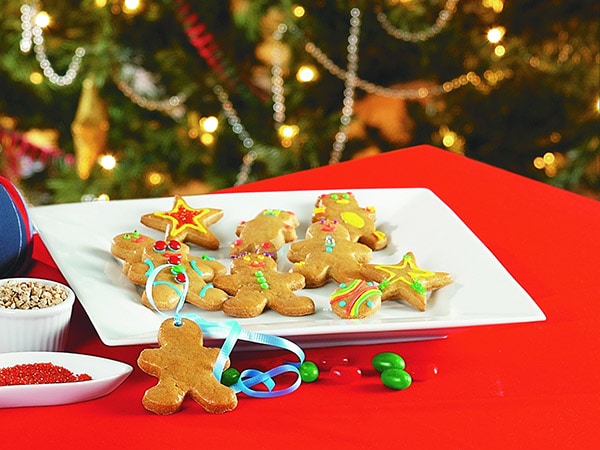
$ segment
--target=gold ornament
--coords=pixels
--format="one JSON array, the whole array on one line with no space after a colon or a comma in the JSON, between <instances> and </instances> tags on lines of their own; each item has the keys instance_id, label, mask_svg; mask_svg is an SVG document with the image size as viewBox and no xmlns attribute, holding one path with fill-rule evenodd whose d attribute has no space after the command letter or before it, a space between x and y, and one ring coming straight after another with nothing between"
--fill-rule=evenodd
<instances>
[{"instance_id":1,"label":"gold ornament","mask_svg":"<svg viewBox=\"0 0 600 450\"><path fill-rule=\"evenodd\" d=\"M71 127L74 145L77 172L79 177L84 180L88 178L92 168L101 153L105 150L109 126L108 117L108 111L106 102L101 99L92 77L88 77L83 81L82 88L82 92L74 120Z\"/></svg>"}]
</instances>

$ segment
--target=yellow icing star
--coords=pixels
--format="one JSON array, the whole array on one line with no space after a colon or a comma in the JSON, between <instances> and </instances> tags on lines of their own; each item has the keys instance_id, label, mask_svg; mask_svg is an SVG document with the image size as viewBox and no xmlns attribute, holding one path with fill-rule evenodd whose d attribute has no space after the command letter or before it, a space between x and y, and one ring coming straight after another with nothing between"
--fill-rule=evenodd
<instances>
[{"instance_id":1,"label":"yellow icing star","mask_svg":"<svg viewBox=\"0 0 600 450\"><path fill-rule=\"evenodd\" d=\"M452 283L452 278L449 273L441 272L435 272L422 269L417 265L416 260L412 252L407 252L399 263L387 265L379 264L369 264L364 266L361 270L361 274L368 280L376 281L380 283L379 287L382 293L382 300L397 299L406 301L414 307L421 311L426 310L427 298L427 292L438 289Z\"/></svg>"}]
</instances>

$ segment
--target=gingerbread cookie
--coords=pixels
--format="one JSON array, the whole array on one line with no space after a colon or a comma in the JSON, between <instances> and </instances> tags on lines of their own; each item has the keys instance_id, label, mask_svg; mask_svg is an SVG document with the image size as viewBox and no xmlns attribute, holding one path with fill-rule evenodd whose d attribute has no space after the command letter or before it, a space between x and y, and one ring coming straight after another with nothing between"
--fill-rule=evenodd
<instances>
[{"instance_id":1,"label":"gingerbread cookie","mask_svg":"<svg viewBox=\"0 0 600 450\"><path fill-rule=\"evenodd\" d=\"M360 319L372 316L381 308L381 292L374 283L359 279L355 279L348 283L343 283L330 295L330 304L333 312L343 319Z\"/></svg>"},{"instance_id":2,"label":"gingerbread cookie","mask_svg":"<svg viewBox=\"0 0 600 450\"><path fill-rule=\"evenodd\" d=\"M132 253L131 258L125 260L128 268L126 274L129 280L138 286L145 286L151 273L158 267L165 264L170 264L157 274L152 284L152 303L144 290L141 299L145 306L162 310L169 310L175 308L179 301L184 290L184 283L190 283L185 299L189 303L206 310L219 310L228 296L224 291L214 288L210 281L217 275L226 273L226 267L210 257L206 256L197 258L190 255L188 246L176 240L165 241L159 240L145 239L146 244L140 254L139 247ZM119 242L120 238L115 240Z\"/></svg>"},{"instance_id":3,"label":"gingerbread cookie","mask_svg":"<svg viewBox=\"0 0 600 450\"><path fill-rule=\"evenodd\" d=\"M236 234L239 238L232 243L230 247L230 256L240 256L246 253L255 253L259 252L270 256L276 260L278 250L286 243L291 242L297 239L296 229L299 225L298 219L295 213L278 209L265 209L258 214L255 218L249 221L240 223L236 230Z\"/></svg>"},{"instance_id":4,"label":"gingerbread cookie","mask_svg":"<svg viewBox=\"0 0 600 450\"><path fill-rule=\"evenodd\" d=\"M310 225L307 231L305 240L292 243L289 248L287 255L288 259L293 263L292 272L302 274L306 280L306 287L311 288L322 286L331 278L338 283L347 282L359 277L361 265L370 262L373 251L367 246L350 240L349 230L337 221L324 219Z\"/></svg>"},{"instance_id":5,"label":"gingerbread cookie","mask_svg":"<svg viewBox=\"0 0 600 450\"><path fill-rule=\"evenodd\" d=\"M223 413L235 409L238 401L234 391L219 382L213 373L215 364L220 352L218 348L207 348L203 346L203 336L200 328L194 321L184 318L178 326L173 319L167 319L161 324L158 335L159 348L145 349L140 353L137 363L141 370L148 374L158 378L158 384L148 389L143 396L142 403L147 410L160 415L173 414L180 409L186 396L190 397L210 413ZM225 368L229 367L229 360L226 361Z\"/></svg>"},{"instance_id":6,"label":"gingerbread cookie","mask_svg":"<svg viewBox=\"0 0 600 450\"><path fill-rule=\"evenodd\" d=\"M223 217L223 211L219 209L209 208L191 208L181 196L176 195L173 208L169 211L163 212L156 212L143 215L140 219L141 223L153 229L166 232L166 240L175 239L184 242L189 242L211 250L215 250L219 248L220 243L217 237L209 230L209 226L214 224Z\"/></svg>"},{"instance_id":7,"label":"gingerbread cookie","mask_svg":"<svg viewBox=\"0 0 600 450\"><path fill-rule=\"evenodd\" d=\"M134 232L122 233L113 237L110 250L112 255L119 259L123 260L124 264L122 269L125 274L127 273L132 262L136 262L141 260L141 256L148 243L155 242L151 237L142 234L135 230Z\"/></svg>"},{"instance_id":8,"label":"gingerbread cookie","mask_svg":"<svg viewBox=\"0 0 600 450\"><path fill-rule=\"evenodd\" d=\"M350 192L334 192L336 193L323 194L318 197L313 211L312 220L314 222L325 219L337 220L349 229L350 237L353 242L359 242L365 244L373 250L379 250L387 246L387 234L375 228L376 212L373 206L364 207L359 206L356 197Z\"/></svg>"},{"instance_id":9,"label":"gingerbread cookie","mask_svg":"<svg viewBox=\"0 0 600 450\"><path fill-rule=\"evenodd\" d=\"M360 270L364 279L378 282L383 301L394 299L406 301L415 308L421 311L426 311L428 295L431 291L439 289L453 282L451 275L444 272L434 272L425 270L418 267L413 252L407 252L398 264L367 264Z\"/></svg>"},{"instance_id":10,"label":"gingerbread cookie","mask_svg":"<svg viewBox=\"0 0 600 450\"><path fill-rule=\"evenodd\" d=\"M304 288L305 282L304 278L301 274L293 273L281 273L277 271L276 261L267 255L259 254L247 254L233 259L229 275L216 276L213 282L216 287L223 290L232 296L223 303L223 311L227 314L234 317L255 317L260 315L267 307L285 316L302 316L314 313L315 306L311 298L296 295L293 291Z\"/></svg>"}]
</instances>

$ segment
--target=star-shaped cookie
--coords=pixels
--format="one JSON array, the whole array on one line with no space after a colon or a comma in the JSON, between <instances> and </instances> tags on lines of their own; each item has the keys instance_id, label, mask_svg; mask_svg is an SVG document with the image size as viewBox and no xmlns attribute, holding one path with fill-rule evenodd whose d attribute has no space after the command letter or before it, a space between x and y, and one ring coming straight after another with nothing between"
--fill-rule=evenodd
<instances>
[{"instance_id":1,"label":"star-shaped cookie","mask_svg":"<svg viewBox=\"0 0 600 450\"><path fill-rule=\"evenodd\" d=\"M417 265L413 252L407 252L398 264L366 264L361 269L361 274L366 280L378 282L382 295L382 301L394 299L405 301L420 311L425 311L429 292L439 289L453 282L451 275L445 272L435 272L422 269Z\"/></svg>"},{"instance_id":2,"label":"star-shaped cookie","mask_svg":"<svg viewBox=\"0 0 600 450\"><path fill-rule=\"evenodd\" d=\"M165 240L175 239L181 241L190 242L208 249L215 250L219 248L220 243L217 237L209 230L209 226L214 224L223 217L223 211L219 209L209 208L191 208L181 196L176 195L173 208L170 211L145 214L140 218L141 223L153 229L159 230L167 233Z\"/></svg>"}]
</instances>

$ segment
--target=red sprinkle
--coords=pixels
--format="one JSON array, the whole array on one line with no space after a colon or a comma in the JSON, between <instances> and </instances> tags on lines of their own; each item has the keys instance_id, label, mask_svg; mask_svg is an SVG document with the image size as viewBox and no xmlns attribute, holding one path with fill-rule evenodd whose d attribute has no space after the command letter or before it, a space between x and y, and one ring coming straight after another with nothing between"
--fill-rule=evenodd
<instances>
[{"instance_id":1,"label":"red sprinkle","mask_svg":"<svg viewBox=\"0 0 600 450\"><path fill-rule=\"evenodd\" d=\"M49 384L85 381L93 379L87 374L75 374L66 368L49 363L26 363L4 368L0 368L0 386L38 384Z\"/></svg>"}]
</instances>

